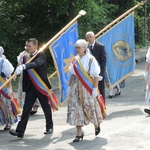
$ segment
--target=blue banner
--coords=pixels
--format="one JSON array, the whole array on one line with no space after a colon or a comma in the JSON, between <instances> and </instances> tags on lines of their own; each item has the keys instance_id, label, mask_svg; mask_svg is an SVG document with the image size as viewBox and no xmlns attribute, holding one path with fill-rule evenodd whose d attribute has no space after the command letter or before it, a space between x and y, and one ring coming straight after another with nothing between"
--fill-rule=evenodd
<instances>
[{"instance_id":1,"label":"blue banner","mask_svg":"<svg viewBox=\"0 0 150 150\"><path fill-rule=\"evenodd\" d=\"M70 75L69 69L70 61L71 63L72 59L76 54L75 48L74 47L75 43L78 39L78 27L77 23L75 23L53 43L52 43L50 47L50 51L54 60L55 66L56 67L59 79L60 92L61 98L61 103L62 103L66 100L67 96L67 90L71 74Z\"/></svg>"},{"instance_id":2,"label":"blue banner","mask_svg":"<svg viewBox=\"0 0 150 150\"><path fill-rule=\"evenodd\" d=\"M98 38L98 41L104 44L106 49L107 60L106 65L106 69L107 79L111 88L115 87L117 84L121 82L128 77L133 73L135 68L134 61L135 54L134 47L134 16L135 15L131 14L128 16L113 27L104 34Z\"/></svg>"}]
</instances>

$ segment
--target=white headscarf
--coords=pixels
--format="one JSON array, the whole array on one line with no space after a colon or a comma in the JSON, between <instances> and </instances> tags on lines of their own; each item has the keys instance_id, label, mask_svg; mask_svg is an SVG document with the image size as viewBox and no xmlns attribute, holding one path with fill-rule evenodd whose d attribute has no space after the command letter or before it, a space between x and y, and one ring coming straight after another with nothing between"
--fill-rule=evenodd
<instances>
[{"instance_id":1,"label":"white headscarf","mask_svg":"<svg viewBox=\"0 0 150 150\"><path fill-rule=\"evenodd\" d=\"M2 46L0 46L0 56L1 58L4 52L4 50Z\"/></svg>"},{"instance_id":2,"label":"white headscarf","mask_svg":"<svg viewBox=\"0 0 150 150\"><path fill-rule=\"evenodd\" d=\"M3 47L1 45L0 48L0 59L4 59L4 61L2 67L2 71L5 75L6 77L10 77L12 73L14 70L14 68L10 62L6 59L5 55L3 55L4 51Z\"/></svg>"},{"instance_id":3,"label":"white headscarf","mask_svg":"<svg viewBox=\"0 0 150 150\"><path fill-rule=\"evenodd\" d=\"M86 40L82 39L81 39L77 40L77 42L75 43L75 47L78 47L76 46L80 47L84 47L86 50L88 46L88 42L87 44Z\"/></svg>"}]
</instances>

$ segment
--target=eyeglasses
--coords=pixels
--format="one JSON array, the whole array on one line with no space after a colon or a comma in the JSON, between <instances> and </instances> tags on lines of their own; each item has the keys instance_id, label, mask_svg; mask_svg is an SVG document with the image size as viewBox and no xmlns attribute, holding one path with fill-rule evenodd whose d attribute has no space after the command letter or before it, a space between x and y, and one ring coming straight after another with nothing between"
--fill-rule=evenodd
<instances>
[{"instance_id":1,"label":"eyeglasses","mask_svg":"<svg viewBox=\"0 0 150 150\"><path fill-rule=\"evenodd\" d=\"M81 47L76 46L75 49L80 49Z\"/></svg>"}]
</instances>

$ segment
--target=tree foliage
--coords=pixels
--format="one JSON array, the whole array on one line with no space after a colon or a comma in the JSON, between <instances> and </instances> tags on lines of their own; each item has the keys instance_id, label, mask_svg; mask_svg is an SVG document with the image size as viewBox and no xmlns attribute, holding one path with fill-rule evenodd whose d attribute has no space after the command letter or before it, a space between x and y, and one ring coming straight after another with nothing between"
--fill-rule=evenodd
<instances>
[{"instance_id":1,"label":"tree foliage","mask_svg":"<svg viewBox=\"0 0 150 150\"><path fill-rule=\"evenodd\" d=\"M41 46L49 40L59 31L72 19L76 16L81 9L85 10L88 13L83 17L79 18L78 22L79 26L79 32L80 38L85 38L85 33L90 30L94 31L96 33L98 32L115 19L126 11L132 7L137 4L137 0L92 0L62 0L64 1L56 0L20 0L22 1L14 0L0 0L0 45L4 47L5 51L5 54L10 61L16 66L16 57L24 48L24 44L27 39L31 37L37 38L40 44L39 47ZM141 46L150 45L150 2L147 2L146 7L144 6L135 10L135 33L136 45ZM52 57L48 57L51 65L53 65ZM146 17L144 16L146 11Z\"/></svg>"}]
</instances>

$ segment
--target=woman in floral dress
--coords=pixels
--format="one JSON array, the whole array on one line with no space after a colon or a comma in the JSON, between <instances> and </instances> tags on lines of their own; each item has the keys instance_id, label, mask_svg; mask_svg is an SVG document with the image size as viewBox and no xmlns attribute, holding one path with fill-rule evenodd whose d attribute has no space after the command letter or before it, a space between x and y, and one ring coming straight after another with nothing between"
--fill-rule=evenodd
<instances>
[{"instance_id":1,"label":"woman in floral dress","mask_svg":"<svg viewBox=\"0 0 150 150\"><path fill-rule=\"evenodd\" d=\"M90 54L88 49L87 48L88 44L87 43L84 39L80 39L76 42L75 47L77 54L73 59L73 60L70 66L71 76L69 84L68 93L69 98L68 105L67 122L71 125L72 125L76 126L77 132L77 134L73 142L77 142L83 139L84 134L82 130L82 126L89 124L90 122L94 124L95 128L95 135L98 135L100 132L100 125L106 113L101 111L97 98L98 98L98 81L100 78L99 73L100 75L100 68L95 58ZM101 101L102 106L104 109L104 102Z\"/></svg>"},{"instance_id":2,"label":"woman in floral dress","mask_svg":"<svg viewBox=\"0 0 150 150\"><path fill-rule=\"evenodd\" d=\"M16 116L14 116L12 108L12 105L10 99L9 99L11 94L12 94L11 86L10 83L6 86L8 87L4 87L0 92L0 125L5 125L4 130L9 130L11 128L11 124L15 122L13 121L16 120ZM0 46L0 84L2 85L11 75L14 69L14 67L12 65L4 55L3 56L4 51L3 47Z\"/></svg>"}]
</instances>

